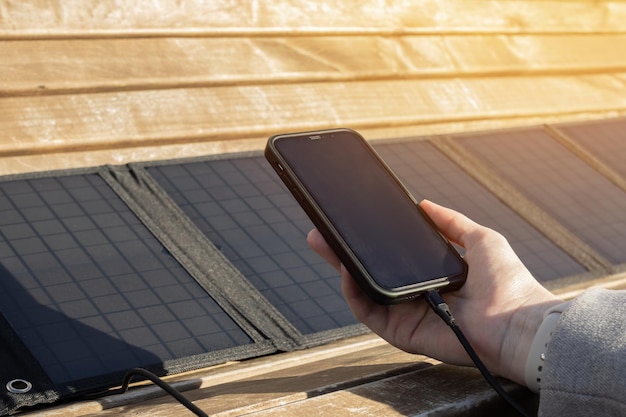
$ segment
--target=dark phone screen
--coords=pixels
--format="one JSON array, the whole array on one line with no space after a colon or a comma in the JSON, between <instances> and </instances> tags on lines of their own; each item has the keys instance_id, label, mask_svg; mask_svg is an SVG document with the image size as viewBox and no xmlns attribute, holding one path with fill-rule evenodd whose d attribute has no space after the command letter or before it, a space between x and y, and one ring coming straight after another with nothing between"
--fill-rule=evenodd
<instances>
[{"instance_id":1,"label":"dark phone screen","mask_svg":"<svg viewBox=\"0 0 626 417\"><path fill-rule=\"evenodd\" d=\"M389 290L444 277L449 277L461 274L464 270L462 262L429 224L413 201L390 175L368 147L362 143L362 139L351 132L336 132L322 135L320 139L310 139L309 135L275 140L275 146L307 190L378 285Z\"/></svg>"}]
</instances>

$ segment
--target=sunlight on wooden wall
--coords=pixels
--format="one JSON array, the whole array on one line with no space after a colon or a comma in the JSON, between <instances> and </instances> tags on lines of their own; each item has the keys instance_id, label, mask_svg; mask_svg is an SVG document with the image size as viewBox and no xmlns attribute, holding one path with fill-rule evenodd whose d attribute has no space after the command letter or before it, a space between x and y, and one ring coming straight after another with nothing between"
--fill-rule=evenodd
<instances>
[{"instance_id":1,"label":"sunlight on wooden wall","mask_svg":"<svg viewBox=\"0 0 626 417\"><path fill-rule=\"evenodd\" d=\"M277 132L345 126L360 130L370 139L422 135L560 121L612 117L626 112L626 3L606 1L374 1L187 1L32 1L3 0L0 9L0 174L209 154L262 148L266 137Z\"/></svg>"}]
</instances>

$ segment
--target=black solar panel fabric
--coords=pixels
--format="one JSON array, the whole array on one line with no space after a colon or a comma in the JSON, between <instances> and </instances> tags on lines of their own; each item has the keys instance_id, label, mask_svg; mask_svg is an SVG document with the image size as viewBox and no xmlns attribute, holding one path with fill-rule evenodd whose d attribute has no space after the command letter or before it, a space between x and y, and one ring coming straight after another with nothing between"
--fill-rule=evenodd
<instances>
[{"instance_id":1,"label":"black solar panel fabric","mask_svg":"<svg viewBox=\"0 0 626 417\"><path fill-rule=\"evenodd\" d=\"M532 129L475 135L457 139L461 144L481 159L492 169L502 176L586 243L614 264L619 265L626 262L626 193L566 149L542 130Z\"/></svg>"},{"instance_id":2,"label":"black solar panel fabric","mask_svg":"<svg viewBox=\"0 0 626 417\"><path fill-rule=\"evenodd\" d=\"M147 171L182 209L200 229L269 301L304 335L340 328L358 323L342 298L338 273L309 248L305 241L306 234L313 226L297 203L289 194L262 156L219 159L183 164L147 167Z\"/></svg>"},{"instance_id":3,"label":"black solar panel fabric","mask_svg":"<svg viewBox=\"0 0 626 417\"><path fill-rule=\"evenodd\" d=\"M352 315L341 295L339 274L308 248L304 236L313 226L262 156L255 153L28 175L0 179L0 349L1 379L22 377L13 373L23 370L25 377L38 379L32 394L15 397L0 389L0 413L78 393L117 385L126 369L141 366L163 374L322 343L367 331ZM539 129L458 136L455 141L614 265L626 264L626 193ZM502 232L534 275L548 284L559 278L583 275L587 270L509 207L486 189L427 140L373 143L376 149L418 199L426 198L460 211L478 222ZM625 177L623 136L626 121L622 119L589 125L559 126L573 140Z\"/></svg>"},{"instance_id":4,"label":"black solar panel fabric","mask_svg":"<svg viewBox=\"0 0 626 417\"><path fill-rule=\"evenodd\" d=\"M190 276L97 174L18 180L0 183L0 310L54 382L61 385L122 371L138 366L150 367L157 371L169 361L251 343L251 339Z\"/></svg>"},{"instance_id":5,"label":"black solar panel fabric","mask_svg":"<svg viewBox=\"0 0 626 417\"><path fill-rule=\"evenodd\" d=\"M400 178L405 185L418 200L427 199L460 211L477 222L494 229L505 235L518 255L537 279L544 281L579 274L586 271L583 267L525 221L428 142L407 141L399 143L375 145L377 151Z\"/></svg>"}]
</instances>

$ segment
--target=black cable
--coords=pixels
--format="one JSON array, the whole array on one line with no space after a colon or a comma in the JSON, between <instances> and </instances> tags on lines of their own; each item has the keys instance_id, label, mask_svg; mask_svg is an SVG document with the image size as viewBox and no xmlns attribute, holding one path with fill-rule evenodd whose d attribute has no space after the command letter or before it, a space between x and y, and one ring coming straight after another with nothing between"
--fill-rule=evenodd
<instances>
[{"instance_id":1,"label":"black cable","mask_svg":"<svg viewBox=\"0 0 626 417\"><path fill-rule=\"evenodd\" d=\"M425 293L425 297L433 311L449 326L457 337L463 347L485 379L501 398L506 402L518 413L524 417L530 417L520 405L506 392L495 378L488 370L476 353L467 339L457 324L448 306L437 291L430 290ZM198 416L203 417L209 417L206 413L201 410L173 387L152 373L142 368L133 368L126 373L121 388L111 391L107 391L107 394L120 394L126 392L133 377L139 375L149 380L172 396L184 406ZM93 397L103 395L102 393L88 396Z\"/></svg>"},{"instance_id":2,"label":"black cable","mask_svg":"<svg viewBox=\"0 0 626 417\"><path fill-rule=\"evenodd\" d=\"M133 368L125 374L122 385L119 389L106 391L105 393L100 393L83 396L86 398L93 398L98 397L104 394L108 395L125 393L129 389L129 385L133 377L139 375L149 380L161 388L196 415L200 417L209 417L206 413L200 409L173 387L154 374L142 368Z\"/></svg>"},{"instance_id":3,"label":"black cable","mask_svg":"<svg viewBox=\"0 0 626 417\"><path fill-rule=\"evenodd\" d=\"M449 326L457 337L461 344L472 360L485 379L501 398L506 402L519 414L524 417L530 417L522 407L505 391L501 385L489 371L479 357L457 324L448 306L436 290L430 290L425 293L425 297L433 311Z\"/></svg>"}]
</instances>

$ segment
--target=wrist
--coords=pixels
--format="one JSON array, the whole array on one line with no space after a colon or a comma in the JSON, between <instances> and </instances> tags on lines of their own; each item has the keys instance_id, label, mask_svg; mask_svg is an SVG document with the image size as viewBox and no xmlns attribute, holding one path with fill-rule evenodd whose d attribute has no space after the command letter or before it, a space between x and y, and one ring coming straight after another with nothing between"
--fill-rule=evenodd
<instances>
[{"instance_id":1,"label":"wrist","mask_svg":"<svg viewBox=\"0 0 626 417\"><path fill-rule=\"evenodd\" d=\"M563 303L562 300L550 294L549 299L543 301L532 305L520 306L512 316L502 346L500 355L501 375L522 385L527 385L526 378L526 363L534 340L547 312L552 308Z\"/></svg>"}]
</instances>

